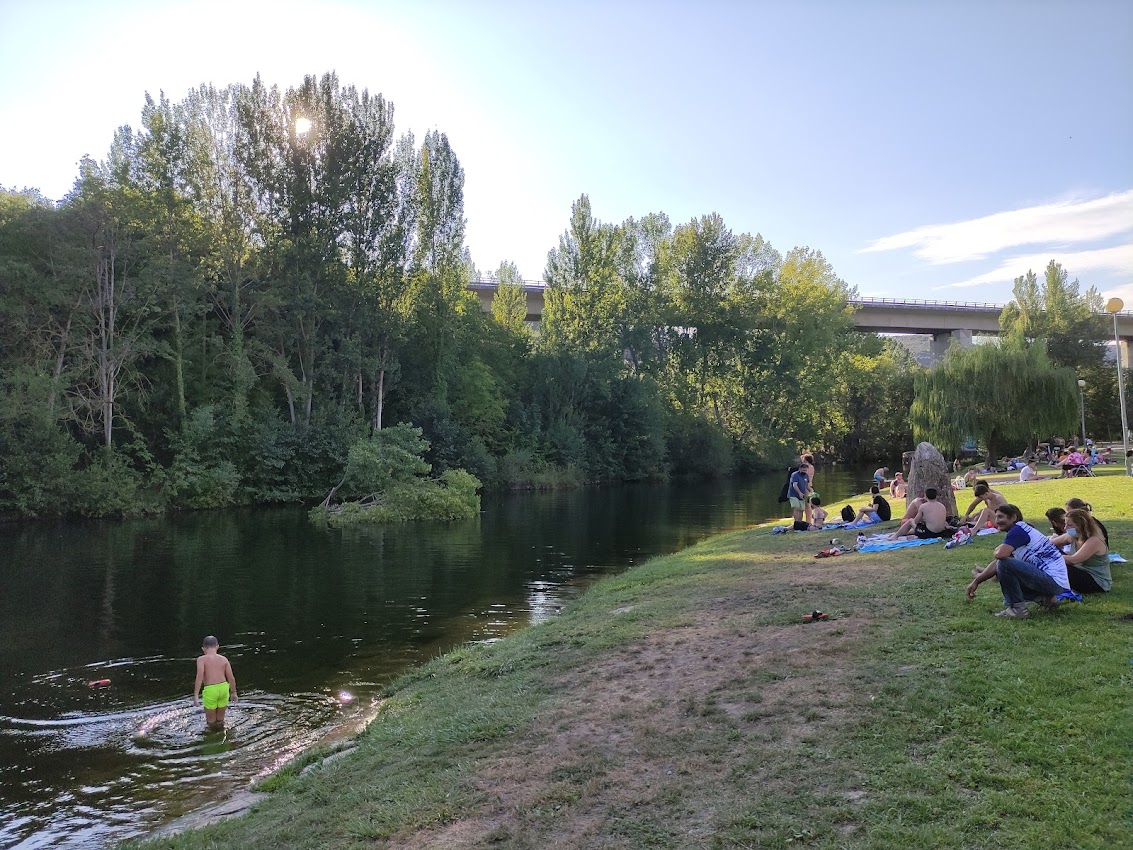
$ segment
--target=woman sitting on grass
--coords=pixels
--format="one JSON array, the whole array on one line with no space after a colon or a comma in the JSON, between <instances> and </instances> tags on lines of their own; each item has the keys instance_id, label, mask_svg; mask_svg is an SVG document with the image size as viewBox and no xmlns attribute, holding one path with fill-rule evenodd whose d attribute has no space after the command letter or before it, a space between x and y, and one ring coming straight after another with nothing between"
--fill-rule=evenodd
<instances>
[{"instance_id":1,"label":"woman sitting on grass","mask_svg":"<svg viewBox=\"0 0 1133 850\"><path fill-rule=\"evenodd\" d=\"M1078 509L1084 510L1092 515L1092 505L1079 498L1071 498L1066 501L1065 506L1066 511ZM1101 521L1094 517L1095 521L1099 527L1107 547L1109 543L1108 532L1105 526Z\"/></svg>"},{"instance_id":2,"label":"woman sitting on grass","mask_svg":"<svg viewBox=\"0 0 1133 850\"><path fill-rule=\"evenodd\" d=\"M1069 544L1073 547L1071 552L1064 555L1070 588L1080 594L1101 593L1108 592L1112 586L1112 578L1109 564L1107 543L1097 520L1085 509L1076 508L1068 511L1065 516L1065 534L1055 538L1051 541L1055 546L1062 547Z\"/></svg>"},{"instance_id":3,"label":"woman sitting on grass","mask_svg":"<svg viewBox=\"0 0 1133 850\"><path fill-rule=\"evenodd\" d=\"M1040 601L1050 610L1057 605L1059 595L1070 588L1064 556L1047 537L1024 521L1020 509L1013 504L1003 504L994 509L995 525L998 530L1006 532L1005 540L993 551L994 560L971 581L966 590L969 599L974 599L978 586L992 577L998 577L1006 607L995 615L999 617L1021 619L1031 616L1026 601Z\"/></svg>"}]
</instances>

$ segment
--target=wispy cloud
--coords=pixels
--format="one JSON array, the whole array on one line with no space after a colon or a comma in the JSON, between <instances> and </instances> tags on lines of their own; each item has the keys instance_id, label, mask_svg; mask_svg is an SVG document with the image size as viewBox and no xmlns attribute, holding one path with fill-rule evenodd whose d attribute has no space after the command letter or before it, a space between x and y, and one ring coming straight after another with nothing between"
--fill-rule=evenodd
<instances>
[{"instance_id":1,"label":"wispy cloud","mask_svg":"<svg viewBox=\"0 0 1133 850\"><path fill-rule=\"evenodd\" d=\"M1003 250L1028 245L1048 245L1063 246L1106 239L1133 229L1133 189L1095 199L1065 201L994 214L975 219L947 224L924 226L878 239L862 250L863 253L911 249L914 255L932 264L945 264L984 259ZM973 281L1001 280L998 270ZM976 285L972 281L955 285ZM1096 252L1081 252L1085 256Z\"/></svg>"},{"instance_id":2,"label":"wispy cloud","mask_svg":"<svg viewBox=\"0 0 1133 850\"><path fill-rule=\"evenodd\" d=\"M1008 283L1032 269L1040 278L1048 262L1053 259L1061 263L1074 277L1090 271L1102 271L1133 274L1133 243L1111 247L1077 252L1056 251L1004 258L997 268L964 280L936 288L941 289L971 287L991 283Z\"/></svg>"}]
</instances>

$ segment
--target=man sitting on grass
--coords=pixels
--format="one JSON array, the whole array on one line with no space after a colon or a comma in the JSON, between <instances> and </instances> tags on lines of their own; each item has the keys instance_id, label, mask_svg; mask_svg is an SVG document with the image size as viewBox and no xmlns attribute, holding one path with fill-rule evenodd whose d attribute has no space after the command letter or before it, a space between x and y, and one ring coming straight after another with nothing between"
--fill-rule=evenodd
<instances>
[{"instance_id":1,"label":"man sitting on grass","mask_svg":"<svg viewBox=\"0 0 1133 850\"><path fill-rule=\"evenodd\" d=\"M925 501L920 507L914 519L914 535L921 539L944 538L951 537L957 529L947 523L947 507L937 500L938 492L935 488L927 488L925 492Z\"/></svg>"},{"instance_id":2,"label":"man sitting on grass","mask_svg":"<svg viewBox=\"0 0 1133 850\"><path fill-rule=\"evenodd\" d=\"M875 484L871 489L871 503L858 509L854 524L867 523L871 524L891 520L891 507L886 499L880 495L879 487Z\"/></svg>"},{"instance_id":3,"label":"man sitting on grass","mask_svg":"<svg viewBox=\"0 0 1133 850\"><path fill-rule=\"evenodd\" d=\"M995 615L999 617L1021 619L1031 616L1026 601L1041 601L1049 611L1057 605L1057 597L1070 588L1064 556L1041 531L1024 522L1020 509L1013 504L1003 504L994 509L995 524L998 529L1007 533L1005 539L993 552L994 558L984 570L974 577L966 590L969 599L974 599L978 586L992 577L998 577L1006 607Z\"/></svg>"},{"instance_id":4,"label":"man sitting on grass","mask_svg":"<svg viewBox=\"0 0 1133 850\"><path fill-rule=\"evenodd\" d=\"M909 503L906 511L901 520L901 524L895 532L890 535L890 539L897 539L911 533L915 527L919 508L926 502L926 498L922 496L914 499Z\"/></svg>"},{"instance_id":5,"label":"man sitting on grass","mask_svg":"<svg viewBox=\"0 0 1133 850\"><path fill-rule=\"evenodd\" d=\"M1033 459L1020 469L1019 482L1022 483L1029 481L1038 481L1043 480L1043 476L1039 475L1037 471L1037 461Z\"/></svg>"}]
</instances>

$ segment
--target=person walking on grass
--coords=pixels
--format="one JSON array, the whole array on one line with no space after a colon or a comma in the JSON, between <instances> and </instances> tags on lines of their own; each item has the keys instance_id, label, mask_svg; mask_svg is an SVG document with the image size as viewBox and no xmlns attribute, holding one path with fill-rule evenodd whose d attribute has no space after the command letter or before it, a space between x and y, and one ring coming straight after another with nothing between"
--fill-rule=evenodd
<instances>
[{"instance_id":1,"label":"person walking on grass","mask_svg":"<svg viewBox=\"0 0 1133 850\"><path fill-rule=\"evenodd\" d=\"M993 577L998 578L1003 596L1005 608L994 616L1007 618L1022 619L1031 616L1026 601L1041 601L1048 610L1057 606L1057 597L1070 588L1064 556L1045 535L1024 521L1021 511L1017 506L1007 503L998 506L993 514L996 529L1007 533L1005 539L993 552L994 560L971 581L966 590L969 599L974 599L979 585Z\"/></svg>"}]
</instances>

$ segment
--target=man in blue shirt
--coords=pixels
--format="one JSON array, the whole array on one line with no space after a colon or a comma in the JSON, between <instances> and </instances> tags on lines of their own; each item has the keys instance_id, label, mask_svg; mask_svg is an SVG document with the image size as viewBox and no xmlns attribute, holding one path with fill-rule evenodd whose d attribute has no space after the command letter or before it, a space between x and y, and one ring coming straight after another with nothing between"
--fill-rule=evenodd
<instances>
[{"instance_id":1,"label":"man in blue shirt","mask_svg":"<svg viewBox=\"0 0 1133 850\"><path fill-rule=\"evenodd\" d=\"M1022 619L1031 616L1026 604L1028 600L1043 602L1049 609L1057 604L1057 597L1069 588L1066 566L1062 554L1043 533L1023 521L1020 509L1012 504L1004 504L995 508L994 521L998 530L1006 532L1005 540L993 551L995 559L981 572L975 576L967 589L968 598L974 598L978 585L994 576L998 576L1006 608L995 615L999 617Z\"/></svg>"},{"instance_id":2,"label":"man in blue shirt","mask_svg":"<svg viewBox=\"0 0 1133 850\"><path fill-rule=\"evenodd\" d=\"M793 518L795 522L802 522L807 511L807 495L810 488L810 479L809 472L811 467L804 462L790 477L788 492L789 501L792 509Z\"/></svg>"}]
</instances>

